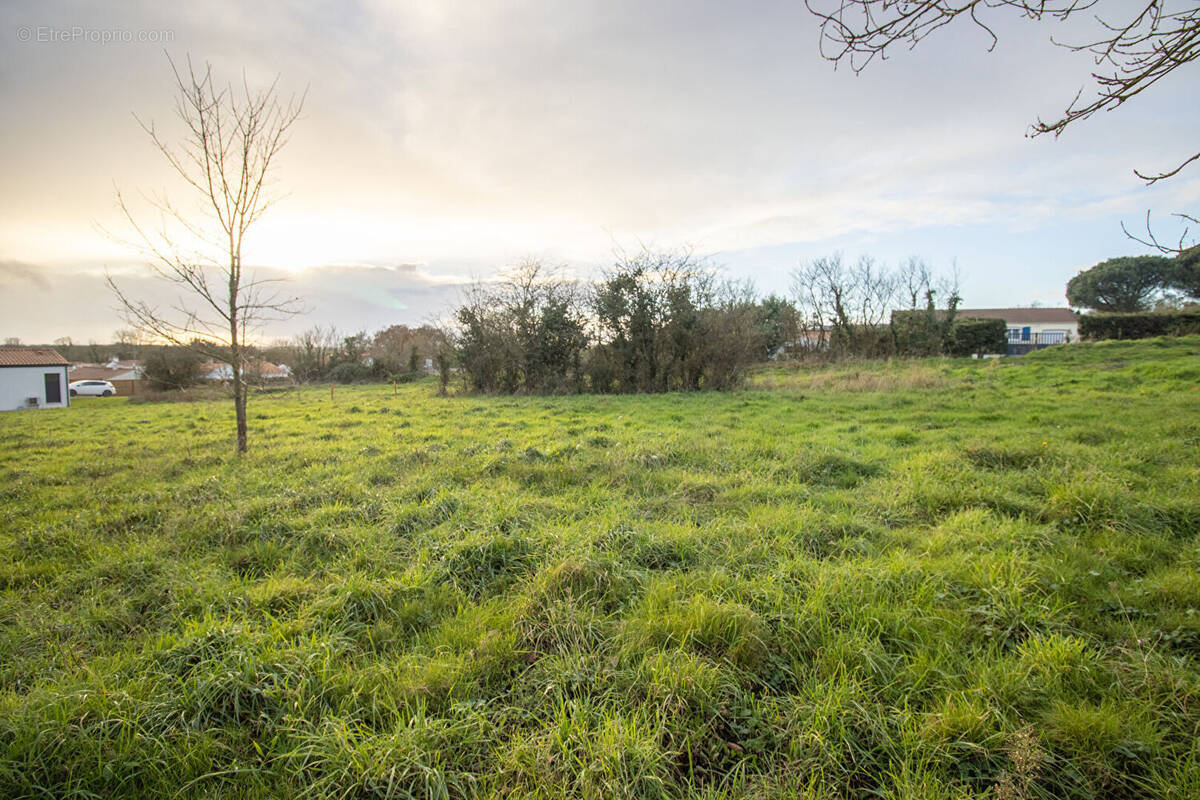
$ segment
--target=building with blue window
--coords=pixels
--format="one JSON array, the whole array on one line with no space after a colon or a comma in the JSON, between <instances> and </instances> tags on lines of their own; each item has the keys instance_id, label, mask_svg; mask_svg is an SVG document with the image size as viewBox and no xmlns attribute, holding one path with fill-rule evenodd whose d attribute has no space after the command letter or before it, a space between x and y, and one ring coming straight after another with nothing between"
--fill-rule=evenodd
<instances>
[{"instance_id":1,"label":"building with blue window","mask_svg":"<svg viewBox=\"0 0 1200 800\"><path fill-rule=\"evenodd\" d=\"M1078 316L1070 308L983 308L973 309L961 308L956 311L956 317L1003 319L1007 327L1007 354L1019 355L1035 349L1078 341Z\"/></svg>"}]
</instances>

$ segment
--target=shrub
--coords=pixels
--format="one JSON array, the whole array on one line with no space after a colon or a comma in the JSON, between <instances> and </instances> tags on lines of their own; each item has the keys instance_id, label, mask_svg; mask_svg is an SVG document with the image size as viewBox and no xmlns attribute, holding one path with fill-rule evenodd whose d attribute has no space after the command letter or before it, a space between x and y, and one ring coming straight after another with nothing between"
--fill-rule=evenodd
<instances>
[{"instance_id":1,"label":"shrub","mask_svg":"<svg viewBox=\"0 0 1200 800\"><path fill-rule=\"evenodd\" d=\"M892 312L890 324L891 333L897 354L912 356L940 355L944 350L951 327L956 323L952 316L944 312L939 314L930 302L929 308Z\"/></svg>"},{"instance_id":2,"label":"shrub","mask_svg":"<svg viewBox=\"0 0 1200 800\"><path fill-rule=\"evenodd\" d=\"M144 375L151 388L160 391L184 389L199 384L202 379L203 357L194 351L183 347L158 347L144 357L143 367Z\"/></svg>"},{"instance_id":3,"label":"shrub","mask_svg":"<svg viewBox=\"0 0 1200 800\"><path fill-rule=\"evenodd\" d=\"M582 386L581 360L587 341L584 318L575 284L551 274L537 262L529 262L519 267L504 280L494 284L481 284L471 289L466 303L455 312L458 324L457 354L469 386L476 391L512 393L552 393L577 390Z\"/></svg>"},{"instance_id":4,"label":"shrub","mask_svg":"<svg viewBox=\"0 0 1200 800\"><path fill-rule=\"evenodd\" d=\"M346 384L366 381L372 378L371 369L364 364L349 362L341 362L327 372L327 377L330 382Z\"/></svg>"},{"instance_id":5,"label":"shrub","mask_svg":"<svg viewBox=\"0 0 1200 800\"><path fill-rule=\"evenodd\" d=\"M622 259L596 285L590 298L591 312L596 321L598 343L588 362L594 391L639 392L732 388L741 382L746 368L763 355L764 330L761 310L745 286L715 280L703 264L686 253L679 255L644 252L635 257Z\"/></svg>"},{"instance_id":6,"label":"shrub","mask_svg":"<svg viewBox=\"0 0 1200 800\"><path fill-rule=\"evenodd\" d=\"M1080 317L1080 336L1088 340L1117 339L1136 339L1160 336L1176 336L1200 333L1200 312L1190 311L1180 312L1158 312L1111 314L1107 313L1089 314Z\"/></svg>"},{"instance_id":7,"label":"shrub","mask_svg":"<svg viewBox=\"0 0 1200 800\"><path fill-rule=\"evenodd\" d=\"M960 356L988 353L1004 353L1006 349L1007 323L1002 319L968 318L958 318L951 326L947 337L945 349L949 355Z\"/></svg>"},{"instance_id":8,"label":"shrub","mask_svg":"<svg viewBox=\"0 0 1200 800\"><path fill-rule=\"evenodd\" d=\"M689 255L643 253L620 261L585 293L578 284L552 276L537 262L526 263L501 282L476 286L456 314L458 326L456 354L469 388L485 392L550 394L585 391L630 393L729 388L739 385L748 366L764 356L764 342L786 336L789 324L784 301L774 298L764 311L747 286L715 280L709 270Z\"/></svg>"}]
</instances>

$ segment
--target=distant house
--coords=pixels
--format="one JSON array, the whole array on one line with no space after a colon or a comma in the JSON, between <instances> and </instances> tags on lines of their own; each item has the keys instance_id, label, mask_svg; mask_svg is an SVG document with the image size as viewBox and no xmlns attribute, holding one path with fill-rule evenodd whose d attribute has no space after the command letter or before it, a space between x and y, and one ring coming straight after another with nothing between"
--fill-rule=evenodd
<instances>
[{"instance_id":1,"label":"distant house","mask_svg":"<svg viewBox=\"0 0 1200 800\"><path fill-rule=\"evenodd\" d=\"M70 381L85 380L106 380L113 384L118 396L136 396L144 391L144 375L140 361L112 359L104 365L88 363L78 363L71 366L69 372Z\"/></svg>"},{"instance_id":2,"label":"distant house","mask_svg":"<svg viewBox=\"0 0 1200 800\"><path fill-rule=\"evenodd\" d=\"M5 411L32 408L59 408L69 406L68 379L69 363L54 349L16 346L0 346L0 409Z\"/></svg>"},{"instance_id":3,"label":"distant house","mask_svg":"<svg viewBox=\"0 0 1200 800\"><path fill-rule=\"evenodd\" d=\"M1079 341L1077 314L1068 308L961 308L956 310L956 318L1003 318L1007 327L1008 355L1017 355L1053 345Z\"/></svg>"},{"instance_id":4,"label":"distant house","mask_svg":"<svg viewBox=\"0 0 1200 800\"><path fill-rule=\"evenodd\" d=\"M246 379L251 383L283 383L291 380L292 375L289 367L262 361L245 364ZM225 383L232 380L233 375L231 365L215 362L208 362L201 368L201 377L206 380Z\"/></svg>"},{"instance_id":5,"label":"distant house","mask_svg":"<svg viewBox=\"0 0 1200 800\"><path fill-rule=\"evenodd\" d=\"M268 362L262 362L258 367L257 374L263 381L272 382L281 382L291 380L292 376L291 370L287 365Z\"/></svg>"},{"instance_id":6,"label":"distant house","mask_svg":"<svg viewBox=\"0 0 1200 800\"><path fill-rule=\"evenodd\" d=\"M809 353L829 349L832 332L827 326L821 328L805 329L798 332L796 337L778 348L769 356L773 361L804 353Z\"/></svg>"}]
</instances>

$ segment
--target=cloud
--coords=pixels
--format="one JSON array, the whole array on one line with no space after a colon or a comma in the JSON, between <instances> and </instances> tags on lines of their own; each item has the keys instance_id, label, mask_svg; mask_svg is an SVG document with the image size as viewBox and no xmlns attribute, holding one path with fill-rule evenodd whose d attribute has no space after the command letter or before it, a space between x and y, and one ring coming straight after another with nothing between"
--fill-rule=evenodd
<instances>
[{"instance_id":1,"label":"cloud","mask_svg":"<svg viewBox=\"0 0 1200 800\"><path fill-rule=\"evenodd\" d=\"M304 321L327 320L342 327L364 328L369 330L399 323L411 324L428 322L437 317L454 302L466 281L461 277L431 273L424 267L415 263L389 266L355 265L336 265L307 268L292 278L288 287L305 299L311 308ZM295 329L298 321L292 320L288 327Z\"/></svg>"},{"instance_id":2,"label":"cloud","mask_svg":"<svg viewBox=\"0 0 1200 800\"><path fill-rule=\"evenodd\" d=\"M1033 261L1028 279L1047 292L1059 266L1091 259L1094 240L1073 238L1084 222L1138 221L1145 213L1195 209L1200 183L1186 176L1148 189L1131 172L1192 151L1200 112L1193 82L1167 81L1113 112L1075 126L1058 140L1022 137L1031 120L1060 112L1095 65L1048 42L1050 28L995 14L999 45L971 26L953 27L857 77L820 59L815 22L799 2L771 0L746 8L681 0L479 3L431 0L401 4L371 0L336 5L224 0L180 6L142 0L112 8L75 0L24 1L0 5L0 27L71 24L174 31L171 53L211 60L220 76L261 82L280 74L284 92L309 90L304 117L279 162L276 188L287 195L249 235L246 258L290 274L317 311L373 324L392 315L418 316L453 293L453 281L490 274L531 251L585 272L606 260L614 242L691 243L704 253L893 240L923 251L945 251L951 240L964 261ZM93 231L93 221L118 231L111 184L185 197L128 112L169 125L173 89L161 47L76 44L0 47L0 122L5 128L6 191L0 198L0 254L13 261L81 275L129 257ZM1021 242L1045 232L1056 244L1030 254ZM24 298L43 289L4 278ZM949 234L967 228L988 231L971 240ZM760 276L783 267L755 260ZM106 320L102 301L91 313Z\"/></svg>"},{"instance_id":3,"label":"cloud","mask_svg":"<svg viewBox=\"0 0 1200 800\"><path fill-rule=\"evenodd\" d=\"M298 297L305 307L302 314L265 325L255 336L265 340L289 336L314 325L332 325L342 329L374 331L392 324L422 324L440 317L457 299L466 279L457 276L442 275L416 263L387 266L361 265L331 265L310 267L296 274L266 267L253 270L257 279L279 280L278 289L282 295ZM19 336L22 341L51 341L65 335L79 341L108 341L113 331L126 325L117 302L104 282L103 272L94 265L69 270L56 266L0 262L0 285L11 275L28 286L30 280L37 280L37 292L53 297L53 302L33 302L27 290L0 292L0 317L4 322L3 336ZM125 294L160 309L197 306L195 298L154 277L144 264L124 263L113 265L110 270Z\"/></svg>"},{"instance_id":4,"label":"cloud","mask_svg":"<svg viewBox=\"0 0 1200 800\"><path fill-rule=\"evenodd\" d=\"M10 260L0 260L0 285L8 285L12 287L31 287L46 292L50 287L49 281L32 265Z\"/></svg>"}]
</instances>

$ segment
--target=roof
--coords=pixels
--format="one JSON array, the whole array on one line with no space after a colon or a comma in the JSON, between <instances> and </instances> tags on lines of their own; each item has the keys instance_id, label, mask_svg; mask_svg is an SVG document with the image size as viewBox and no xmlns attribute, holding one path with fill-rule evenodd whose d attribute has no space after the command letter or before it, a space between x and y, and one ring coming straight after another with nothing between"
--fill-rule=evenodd
<instances>
[{"instance_id":1,"label":"roof","mask_svg":"<svg viewBox=\"0 0 1200 800\"><path fill-rule=\"evenodd\" d=\"M114 368L89 364L76 364L71 367L69 372L71 380L137 380L141 377L136 369L124 368Z\"/></svg>"},{"instance_id":2,"label":"roof","mask_svg":"<svg viewBox=\"0 0 1200 800\"><path fill-rule=\"evenodd\" d=\"M1075 323L1078 319L1076 314L1070 308L960 308L956 310L956 317L989 318L999 318L1012 323L1020 322L1037 323Z\"/></svg>"},{"instance_id":3,"label":"roof","mask_svg":"<svg viewBox=\"0 0 1200 800\"><path fill-rule=\"evenodd\" d=\"M245 372L251 375L256 375L261 378L281 378L290 377L291 373L289 368L264 361L260 362L248 361L243 368ZM201 368L201 374L211 379L229 379L232 375L232 369L227 363L219 362L206 362Z\"/></svg>"},{"instance_id":4,"label":"roof","mask_svg":"<svg viewBox=\"0 0 1200 800\"><path fill-rule=\"evenodd\" d=\"M107 380L122 371L105 367L91 365L71 365L69 372L71 380Z\"/></svg>"},{"instance_id":5,"label":"roof","mask_svg":"<svg viewBox=\"0 0 1200 800\"><path fill-rule=\"evenodd\" d=\"M210 378L228 378L232 377L232 369L228 364L219 362L205 362L200 368L200 373L204 376Z\"/></svg>"},{"instance_id":6,"label":"roof","mask_svg":"<svg viewBox=\"0 0 1200 800\"><path fill-rule=\"evenodd\" d=\"M0 346L0 366L66 366L69 362L53 348L9 346Z\"/></svg>"}]
</instances>

